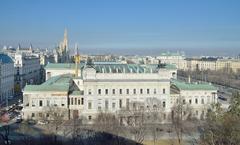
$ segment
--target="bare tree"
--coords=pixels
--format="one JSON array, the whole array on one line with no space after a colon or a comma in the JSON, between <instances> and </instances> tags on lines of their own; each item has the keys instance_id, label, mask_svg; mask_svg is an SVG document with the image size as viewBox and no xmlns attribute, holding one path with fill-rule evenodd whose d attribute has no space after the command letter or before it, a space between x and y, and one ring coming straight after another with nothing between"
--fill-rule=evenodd
<instances>
[{"instance_id":1,"label":"bare tree","mask_svg":"<svg viewBox=\"0 0 240 145\"><path fill-rule=\"evenodd\" d=\"M145 113L147 117L146 120L146 124L150 133L152 136L154 145L155 145L157 140L158 140L159 132L161 127L160 126L162 122L164 119L164 113L163 115L164 108L163 104L165 104L164 101L160 101L160 100L154 97L152 98L148 98L146 101L147 107Z\"/></svg>"},{"instance_id":2,"label":"bare tree","mask_svg":"<svg viewBox=\"0 0 240 145\"><path fill-rule=\"evenodd\" d=\"M118 135L118 130L120 126L119 120L118 119L114 114L110 113L99 112L99 113L95 119L94 120L93 126L95 130L99 131L106 132Z\"/></svg>"},{"instance_id":3,"label":"bare tree","mask_svg":"<svg viewBox=\"0 0 240 145\"><path fill-rule=\"evenodd\" d=\"M202 130L200 138L201 140L201 144L206 145L239 145L240 139L240 128L239 124L240 116L240 96L237 92L237 94L234 94L234 95L228 110L224 110L222 109L220 104L217 104L213 105L212 109L208 112L206 120L206 122L203 127Z\"/></svg>"},{"instance_id":4,"label":"bare tree","mask_svg":"<svg viewBox=\"0 0 240 145\"><path fill-rule=\"evenodd\" d=\"M121 124L126 125L126 126L130 131L131 134L133 134L134 138L135 141L141 144L143 141L145 137L146 133L146 123L145 125L146 118L144 106L144 103L142 102L131 102L129 105L129 107L123 108L119 111L118 115L121 121Z\"/></svg>"},{"instance_id":5,"label":"bare tree","mask_svg":"<svg viewBox=\"0 0 240 145\"><path fill-rule=\"evenodd\" d=\"M185 128L184 123L187 119L191 118L191 114L192 114L191 110L192 110L188 105L184 103L183 98L182 100L181 95L177 100L177 102L173 105L172 110L172 117L171 115L172 122L172 126L175 133L176 133L178 144L181 145L183 140L183 133Z\"/></svg>"},{"instance_id":6,"label":"bare tree","mask_svg":"<svg viewBox=\"0 0 240 145\"><path fill-rule=\"evenodd\" d=\"M18 132L22 134L20 134L20 139L23 144L25 145L29 145L33 144L33 137L32 137L28 134L30 134L34 131L33 130L27 123L28 122L23 122L19 125Z\"/></svg>"},{"instance_id":7,"label":"bare tree","mask_svg":"<svg viewBox=\"0 0 240 145\"><path fill-rule=\"evenodd\" d=\"M67 110L66 109L55 106L51 106L44 108L45 109L44 114L45 112L45 116L44 118L50 121L48 128L52 130L49 131L53 134L54 138L54 142L56 143L57 142L57 138L59 130L61 126L64 123L65 119L63 118L67 117L65 115L67 114Z\"/></svg>"}]
</instances>

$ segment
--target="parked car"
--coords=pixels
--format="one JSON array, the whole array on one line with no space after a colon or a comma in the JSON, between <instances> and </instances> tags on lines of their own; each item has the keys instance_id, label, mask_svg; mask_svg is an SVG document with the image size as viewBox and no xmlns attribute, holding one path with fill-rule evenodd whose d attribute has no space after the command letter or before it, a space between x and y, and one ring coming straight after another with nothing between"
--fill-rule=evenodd
<instances>
[{"instance_id":1,"label":"parked car","mask_svg":"<svg viewBox=\"0 0 240 145\"><path fill-rule=\"evenodd\" d=\"M18 118L17 116L16 123L21 123L22 122L22 118Z\"/></svg>"},{"instance_id":2,"label":"parked car","mask_svg":"<svg viewBox=\"0 0 240 145\"><path fill-rule=\"evenodd\" d=\"M36 121L32 119L31 119L26 122L30 125L35 125L36 123Z\"/></svg>"},{"instance_id":3,"label":"parked car","mask_svg":"<svg viewBox=\"0 0 240 145\"><path fill-rule=\"evenodd\" d=\"M226 98L222 96L218 96L218 99L225 101L227 101L227 98Z\"/></svg>"},{"instance_id":4,"label":"parked car","mask_svg":"<svg viewBox=\"0 0 240 145\"><path fill-rule=\"evenodd\" d=\"M43 120L39 120L38 123L40 125L44 125L50 123L47 121Z\"/></svg>"}]
</instances>

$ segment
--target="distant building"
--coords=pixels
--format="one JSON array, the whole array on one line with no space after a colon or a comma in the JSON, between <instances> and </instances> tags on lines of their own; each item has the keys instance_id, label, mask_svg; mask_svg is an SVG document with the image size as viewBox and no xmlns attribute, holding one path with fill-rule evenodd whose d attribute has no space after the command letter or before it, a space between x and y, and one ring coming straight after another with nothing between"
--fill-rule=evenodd
<instances>
[{"instance_id":1,"label":"distant building","mask_svg":"<svg viewBox=\"0 0 240 145\"><path fill-rule=\"evenodd\" d=\"M8 55L4 54L0 54L0 105L9 97L14 95L14 64L12 60Z\"/></svg>"},{"instance_id":2,"label":"distant building","mask_svg":"<svg viewBox=\"0 0 240 145\"><path fill-rule=\"evenodd\" d=\"M235 73L240 72L240 60L238 59L227 59L209 58L188 58L184 60L186 64L185 66L181 66L178 68L183 70L200 71L209 70L214 71L226 71L231 72L231 71Z\"/></svg>"},{"instance_id":3,"label":"distant building","mask_svg":"<svg viewBox=\"0 0 240 145\"><path fill-rule=\"evenodd\" d=\"M185 57L184 53L176 52L178 53L164 52L166 53L161 53L160 55L156 57L157 60L161 60L162 63L173 64L177 66L177 68L182 68L186 66L184 65L186 65L184 60L185 58Z\"/></svg>"},{"instance_id":4,"label":"distant building","mask_svg":"<svg viewBox=\"0 0 240 145\"><path fill-rule=\"evenodd\" d=\"M67 30L65 30L64 34L64 38L62 42L61 41L59 45L54 51L54 58L56 63L66 63L70 62L69 49L68 43Z\"/></svg>"},{"instance_id":5,"label":"distant building","mask_svg":"<svg viewBox=\"0 0 240 145\"><path fill-rule=\"evenodd\" d=\"M40 79L40 61L39 57L37 57L33 55L27 55L24 53L16 53L14 57L15 76L15 91L19 93L20 92L21 92L23 88L24 88L26 84L37 84L41 82Z\"/></svg>"}]
</instances>

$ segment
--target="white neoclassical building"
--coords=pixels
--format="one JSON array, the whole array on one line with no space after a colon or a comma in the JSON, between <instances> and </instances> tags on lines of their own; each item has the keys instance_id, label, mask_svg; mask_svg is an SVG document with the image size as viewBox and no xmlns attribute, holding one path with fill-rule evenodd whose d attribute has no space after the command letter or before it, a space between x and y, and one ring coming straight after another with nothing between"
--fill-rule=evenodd
<instances>
[{"instance_id":1,"label":"white neoclassical building","mask_svg":"<svg viewBox=\"0 0 240 145\"><path fill-rule=\"evenodd\" d=\"M171 97L171 79L176 78L176 74L177 72L176 67L162 64L150 65L128 64L122 64L107 62L97 62L93 63L81 64L79 66L80 70L77 76L74 76L74 64L48 64L46 67L46 74L47 78L46 82L40 85L27 85L24 90L24 97L23 102L24 104L23 115L25 119L29 118L36 119L45 115L43 110L50 106L56 106L66 110L66 118L81 117L91 120L100 112L106 112L117 113L124 109L134 108L135 104L141 104L140 108L146 108L145 110L156 107L161 109L162 116L167 122L167 118L171 116L171 112L173 105ZM217 92L216 88L210 91ZM175 96L179 95L175 92ZM210 84L205 84L210 86Z\"/></svg>"}]
</instances>

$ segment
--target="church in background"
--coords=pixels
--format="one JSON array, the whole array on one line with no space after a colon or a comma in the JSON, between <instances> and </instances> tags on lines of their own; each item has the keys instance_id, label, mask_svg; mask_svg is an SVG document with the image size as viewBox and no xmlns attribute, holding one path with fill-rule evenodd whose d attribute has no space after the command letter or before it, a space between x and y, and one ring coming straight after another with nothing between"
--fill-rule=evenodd
<instances>
[{"instance_id":1,"label":"church in background","mask_svg":"<svg viewBox=\"0 0 240 145\"><path fill-rule=\"evenodd\" d=\"M54 51L54 58L56 63L68 63L70 60L69 53L68 42L67 31L65 28L64 37L64 38L62 42L61 41L59 45Z\"/></svg>"}]
</instances>

